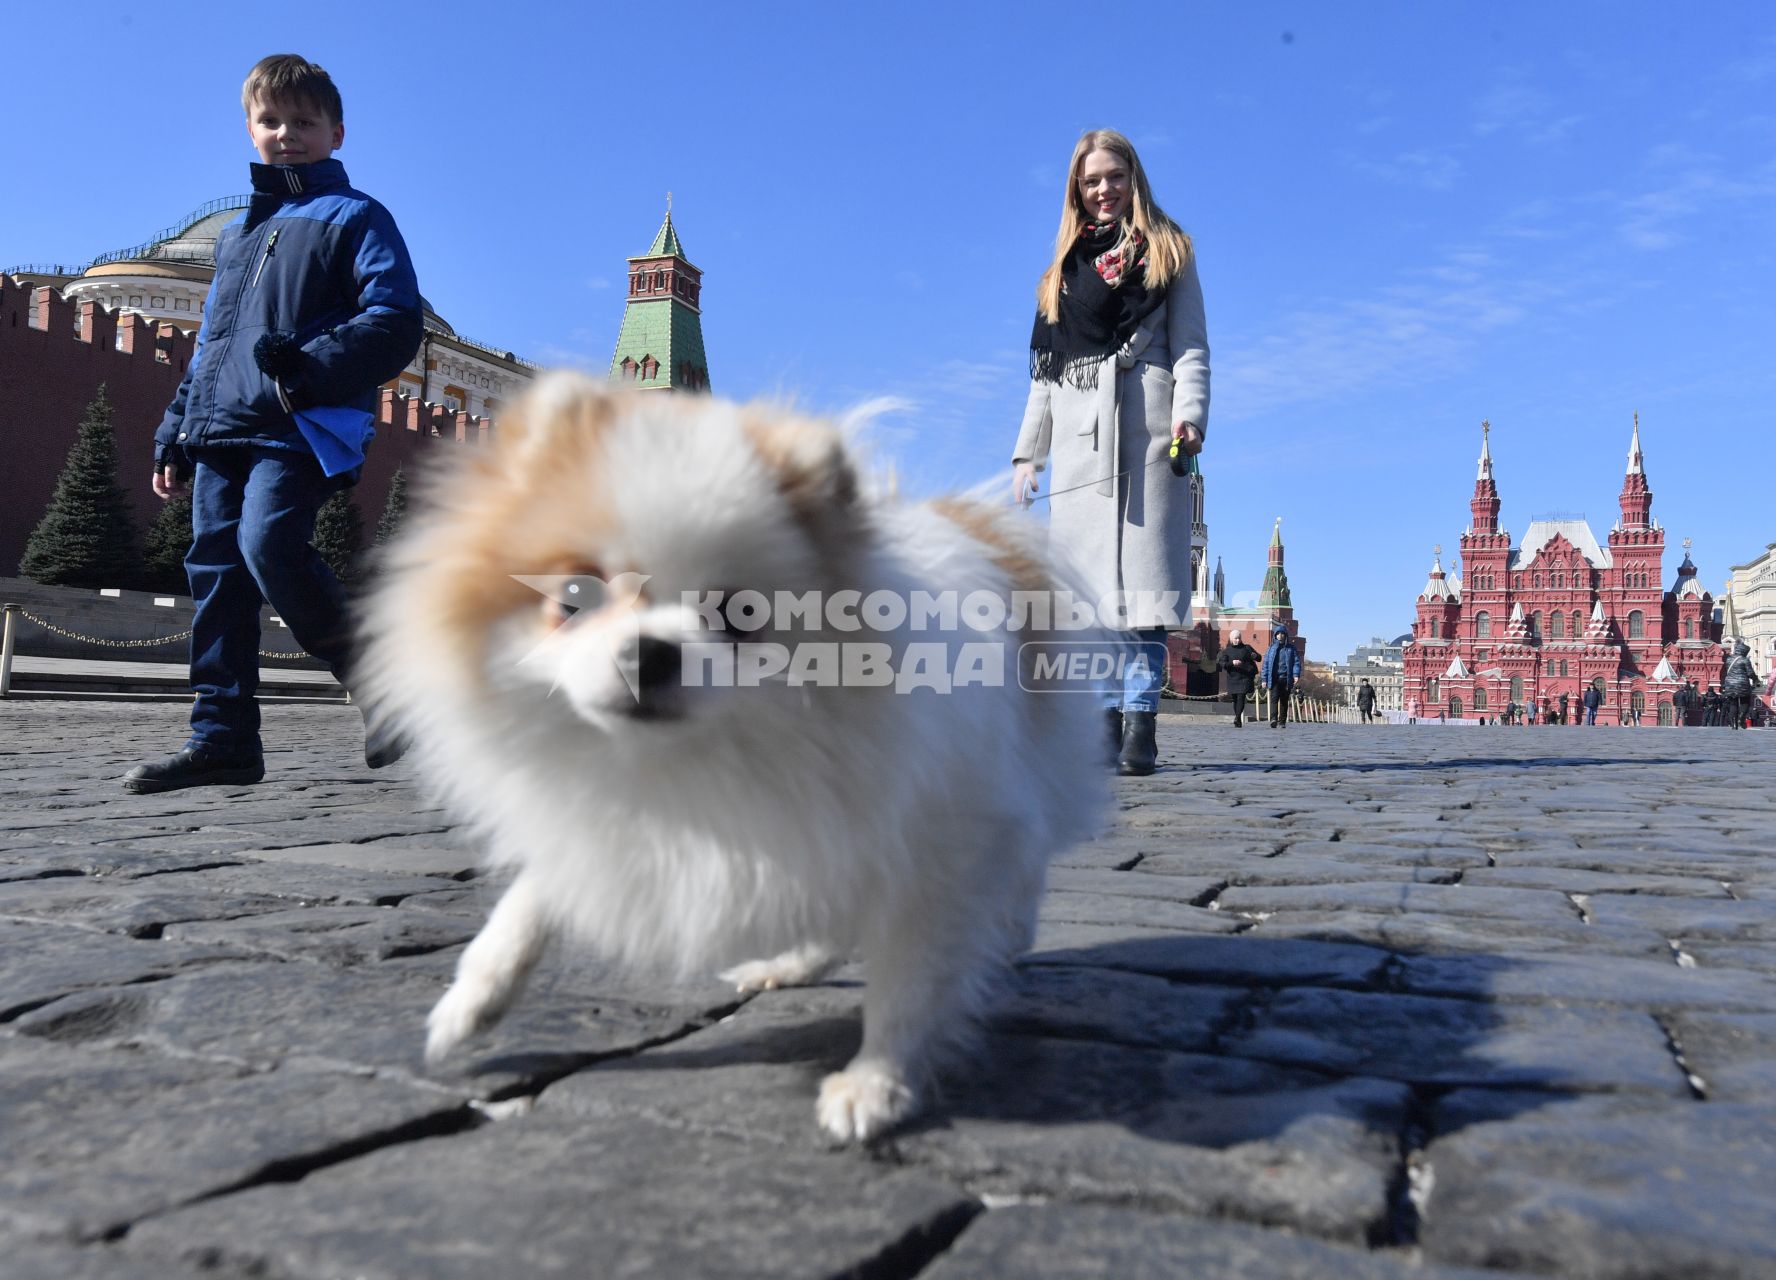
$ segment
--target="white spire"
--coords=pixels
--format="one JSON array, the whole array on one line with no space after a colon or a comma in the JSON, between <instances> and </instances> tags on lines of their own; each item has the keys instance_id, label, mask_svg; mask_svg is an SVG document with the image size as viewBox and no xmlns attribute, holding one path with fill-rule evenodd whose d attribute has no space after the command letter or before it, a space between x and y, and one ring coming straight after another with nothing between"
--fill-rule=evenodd
<instances>
[{"instance_id":1,"label":"white spire","mask_svg":"<svg viewBox=\"0 0 1776 1280\"><path fill-rule=\"evenodd\" d=\"M1634 422L1633 431L1627 464L1627 474L1632 475L1643 474L1643 459L1638 424L1638 411L1634 415Z\"/></svg>"},{"instance_id":2,"label":"white spire","mask_svg":"<svg viewBox=\"0 0 1776 1280\"><path fill-rule=\"evenodd\" d=\"M1492 464L1489 445L1489 437L1490 425L1489 420L1483 420L1483 439L1482 450L1479 461L1477 480L1488 480L1493 479Z\"/></svg>"}]
</instances>

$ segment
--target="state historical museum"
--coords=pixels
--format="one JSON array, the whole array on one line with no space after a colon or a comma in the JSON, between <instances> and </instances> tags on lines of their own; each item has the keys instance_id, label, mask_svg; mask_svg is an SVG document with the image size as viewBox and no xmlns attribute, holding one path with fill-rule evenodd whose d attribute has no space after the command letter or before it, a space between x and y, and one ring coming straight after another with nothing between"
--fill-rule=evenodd
<instances>
[{"instance_id":1,"label":"state historical museum","mask_svg":"<svg viewBox=\"0 0 1776 1280\"><path fill-rule=\"evenodd\" d=\"M1702 587L1687 551L1669 591L1662 586L1663 530L1653 520L1636 416L1619 503L1621 519L1601 546L1583 519L1544 519L1531 522L1518 547L1498 525L1500 506L1485 423L1470 528L1460 539L1461 577L1444 574L1439 555L1417 603L1411 642L1404 649L1404 705L1409 714L1453 720L1500 716L1509 702L1538 708L1537 720L1566 693L1575 710L1587 685L1595 685L1603 695L1596 722L1620 725L1637 711L1643 724L1675 723L1674 696L1687 679L1704 691L1720 680L1724 659L1712 598Z\"/></svg>"}]
</instances>

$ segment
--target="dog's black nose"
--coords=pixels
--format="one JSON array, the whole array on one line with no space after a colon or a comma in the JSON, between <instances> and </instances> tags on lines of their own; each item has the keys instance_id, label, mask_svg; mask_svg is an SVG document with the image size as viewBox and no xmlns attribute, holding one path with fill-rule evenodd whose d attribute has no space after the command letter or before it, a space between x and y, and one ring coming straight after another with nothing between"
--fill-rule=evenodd
<instances>
[{"instance_id":1,"label":"dog's black nose","mask_svg":"<svg viewBox=\"0 0 1776 1280\"><path fill-rule=\"evenodd\" d=\"M637 690L645 697L649 692L661 690L679 684L682 670L682 648L677 643L645 635L639 638L637 649Z\"/></svg>"}]
</instances>

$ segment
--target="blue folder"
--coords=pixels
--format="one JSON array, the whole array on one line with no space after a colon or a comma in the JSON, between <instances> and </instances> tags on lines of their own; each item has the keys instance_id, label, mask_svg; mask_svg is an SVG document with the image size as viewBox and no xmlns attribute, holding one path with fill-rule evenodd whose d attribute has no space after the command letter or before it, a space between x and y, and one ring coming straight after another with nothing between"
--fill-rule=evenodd
<instances>
[{"instance_id":1,"label":"blue folder","mask_svg":"<svg viewBox=\"0 0 1776 1280\"><path fill-rule=\"evenodd\" d=\"M361 467L365 459L365 449L375 433L372 414L363 410L339 407L314 407L294 411L293 416L299 430L315 454L325 474L330 477Z\"/></svg>"}]
</instances>

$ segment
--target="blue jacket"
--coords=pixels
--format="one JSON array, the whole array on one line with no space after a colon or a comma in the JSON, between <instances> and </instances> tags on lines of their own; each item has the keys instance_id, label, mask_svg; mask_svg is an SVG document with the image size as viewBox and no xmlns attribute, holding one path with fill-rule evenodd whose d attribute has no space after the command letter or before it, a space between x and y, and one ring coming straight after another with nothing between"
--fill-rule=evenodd
<instances>
[{"instance_id":1,"label":"blue jacket","mask_svg":"<svg viewBox=\"0 0 1776 1280\"><path fill-rule=\"evenodd\" d=\"M1299 681L1302 668L1298 649L1286 637L1274 638L1264 658L1261 673L1261 680L1267 686L1280 682L1294 683Z\"/></svg>"},{"instance_id":2,"label":"blue jacket","mask_svg":"<svg viewBox=\"0 0 1776 1280\"><path fill-rule=\"evenodd\" d=\"M216 269L192 361L155 435L156 465L189 470L191 448L247 444L308 451L309 447L279 399L275 383L258 369L252 350L262 333L277 331L294 335L304 352L304 368L283 382L294 407L340 406L373 412L378 388L401 372L417 351L423 335L422 306L411 261L391 215L379 203L349 186L344 167L332 158L309 166L251 165L254 196L245 214L223 228L216 245Z\"/></svg>"}]
</instances>

